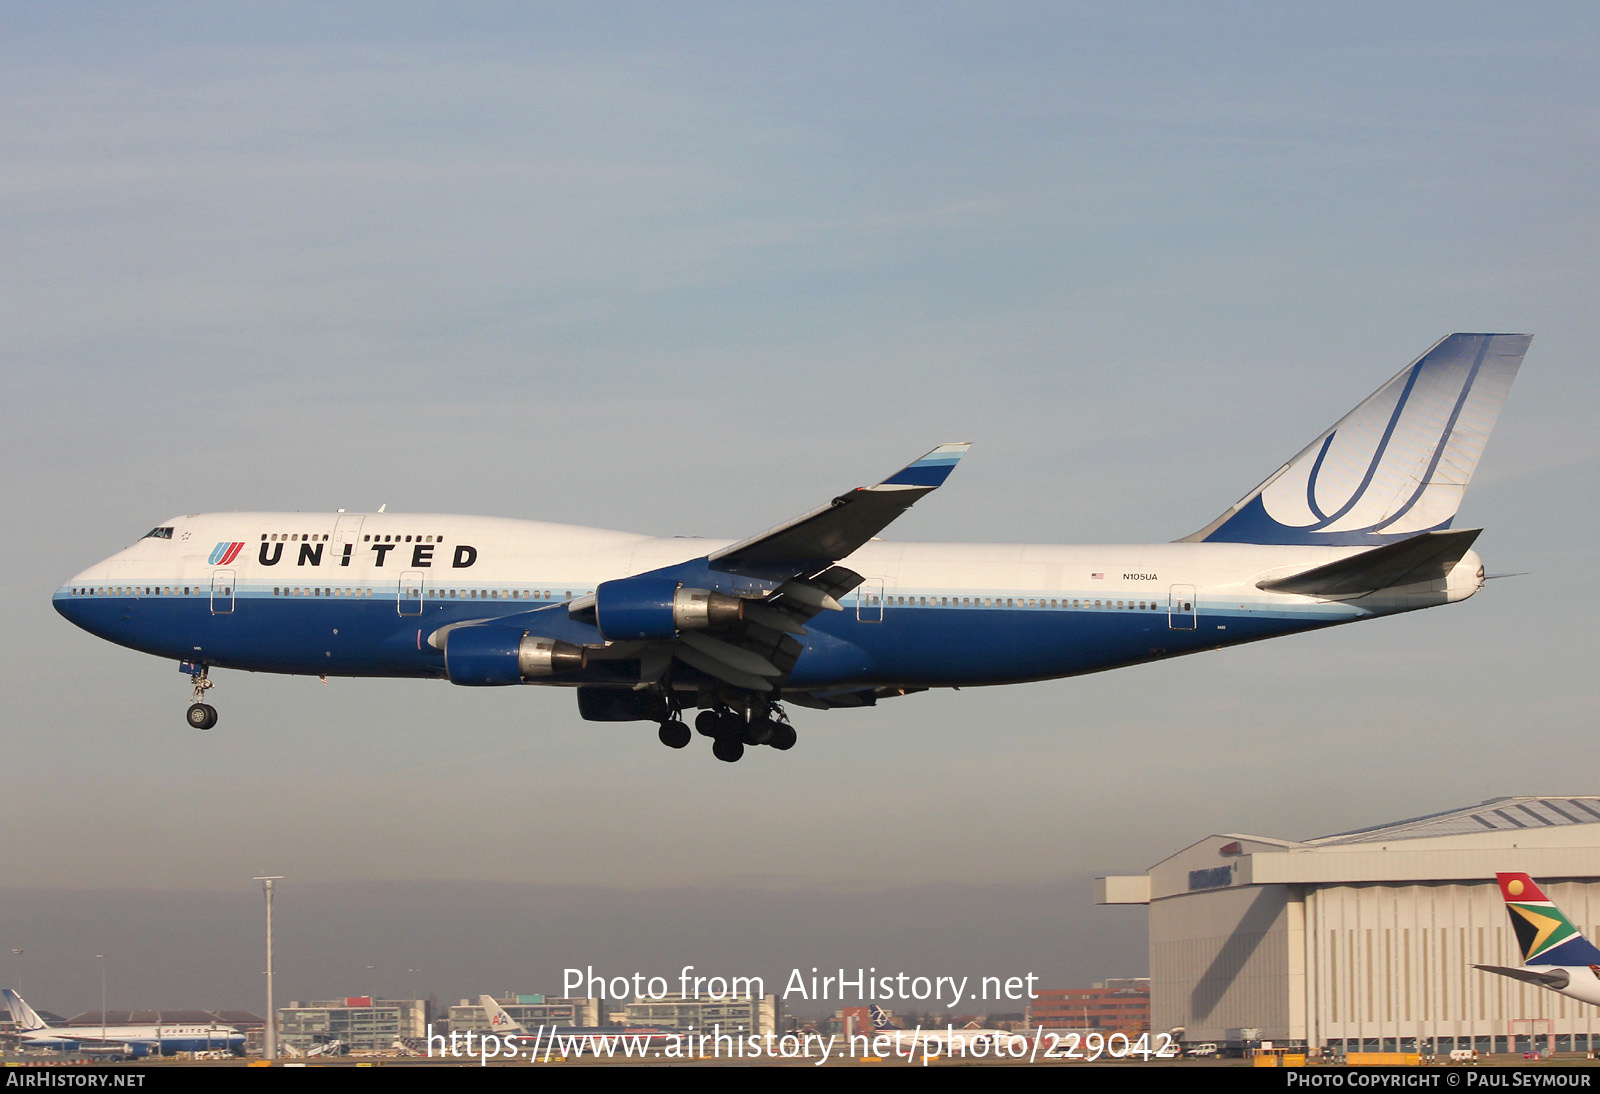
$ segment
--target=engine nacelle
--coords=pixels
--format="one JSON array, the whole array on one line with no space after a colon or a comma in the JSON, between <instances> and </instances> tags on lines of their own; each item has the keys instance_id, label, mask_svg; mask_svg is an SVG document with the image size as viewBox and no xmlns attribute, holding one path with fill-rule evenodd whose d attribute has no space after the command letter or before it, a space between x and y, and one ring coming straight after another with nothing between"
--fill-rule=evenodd
<instances>
[{"instance_id":1,"label":"engine nacelle","mask_svg":"<svg viewBox=\"0 0 1600 1094\"><path fill-rule=\"evenodd\" d=\"M523 680L579 670L585 666L585 651L580 647L563 641L530 634L524 629L489 625L474 625L450 630L445 636L445 662L448 679L455 684L467 686L499 686L520 684Z\"/></svg>"},{"instance_id":2,"label":"engine nacelle","mask_svg":"<svg viewBox=\"0 0 1600 1094\"><path fill-rule=\"evenodd\" d=\"M596 625L605 640L670 639L683 630L699 630L737 622L743 618L743 600L737 596L705 590L686 588L671 578L635 577L600 583L595 592Z\"/></svg>"}]
</instances>

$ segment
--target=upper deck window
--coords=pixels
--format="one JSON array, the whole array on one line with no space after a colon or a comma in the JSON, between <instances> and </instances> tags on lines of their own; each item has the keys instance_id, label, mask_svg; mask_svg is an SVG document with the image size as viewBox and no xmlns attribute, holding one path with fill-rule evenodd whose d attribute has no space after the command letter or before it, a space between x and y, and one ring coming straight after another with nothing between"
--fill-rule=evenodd
<instances>
[{"instance_id":1,"label":"upper deck window","mask_svg":"<svg viewBox=\"0 0 1600 1094\"><path fill-rule=\"evenodd\" d=\"M148 532L143 538L172 539L173 527L167 527L157 527Z\"/></svg>"}]
</instances>

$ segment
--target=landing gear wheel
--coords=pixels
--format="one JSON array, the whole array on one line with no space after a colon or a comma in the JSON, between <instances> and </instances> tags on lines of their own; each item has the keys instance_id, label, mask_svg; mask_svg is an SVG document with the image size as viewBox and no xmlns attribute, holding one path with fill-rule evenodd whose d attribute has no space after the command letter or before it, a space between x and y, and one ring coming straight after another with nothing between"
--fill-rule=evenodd
<instances>
[{"instance_id":1,"label":"landing gear wheel","mask_svg":"<svg viewBox=\"0 0 1600 1094\"><path fill-rule=\"evenodd\" d=\"M711 737L717 736L721 722L721 715L712 710L704 710L696 717L695 724L696 731L704 736Z\"/></svg>"},{"instance_id":2,"label":"landing gear wheel","mask_svg":"<svg viewBox=\"0 0 1600 1094\"><path fill-rule=\"evenodd\" d=\"M773 739L777 725L767 718L760 718L748 722L742 731L742 740L749 745L757 745L770 744Z\"/></svg>"},{"instance_id":3,"label":"landing gear wheel","mask_svg":"<svg viewBox=\"0 0 1600 1094\"><path fill-rule=\"evenodd\" d=\"M723 736L715 739L713 745L713 752L717 759L729 763L734 763L741 759L744 753L744 742L737 736Z\"/></svg>"},{"instance_id":4,"label":"landing gear wheel","mask_svg":"<svg viewBox=\"0 0 1600 1094\"><path fill-rule=\"evenodd\" d=\"M186 718L190 727L199 730L209 730L217 724L218 718L217 710L210 705L196 702L188 708Z\"/></svg>"},{"instance_id":5,"label":"landing gear wheel","mask_svg":"<svg viewBox=\"0 0 1600 1094\"><path fill-rule=\"evenodd\" d=\"M692 736L690 728L684 722L674 720L661 723L658 733L658 737L662 744L674 749L682 749L688 745Z\"/></svg>"},{"instance_id":6,"label":"landing gear wheel","mask_svg":"<svg viewBox=\"0 0 1600 1094\"><path fill-rule=\"evenodd\" d=\"M797 734L793 727L787 724L780 723L775 726L771 737L768 742L769 746L784 752L793 747L797 740Z\"/></svg>"}]
</instances>

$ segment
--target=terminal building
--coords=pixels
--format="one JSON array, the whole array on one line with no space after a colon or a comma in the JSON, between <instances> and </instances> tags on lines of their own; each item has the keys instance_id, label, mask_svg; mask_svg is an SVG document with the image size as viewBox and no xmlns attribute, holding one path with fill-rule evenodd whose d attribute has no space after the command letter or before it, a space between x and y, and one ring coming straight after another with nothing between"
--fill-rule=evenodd
<instances>
[{"instance_id":1,"label":"terminal building","mask_svg":"<svg viewBox=\"0 0 1600 1094\"><path fill-rule=\"evenodd\" d=\"M730 994L725 996L687 995L673 993L660 997L642 996L627 1004L624 1013L624 1023L629 1026L645 1026L665 1029L692 1030L709 1034L714 1030L729 1034L741 1030L758 1035L778 1032L778 1007L775 995Z\"/></svg>"},{"instance_id":2,"label":"terminal building","mask_svg":"<svg viewBox=\"0 0 1600 1094\"><path fill-rule=\"evenodd\" d=\"M601 1001L596 998L568 997L550 997L540 994L521 994L494 998L504 1011L526 1031L532 1032L542 1026L594 1028L602 1025ZM460 1032L471 1031L482 1033L503 1032L494 1028L483 1005L463 999L459 1004L448 1008L449 1029Z\"/></svg>"},{"instance_id":3,"label":"terminal building","mask_svg":"<svg viewBox=\"0 0 1600 1094\"><path fill-rule=\"evenodd\" d=\"M370 997L348 997L334 1001L294 1002L279 1010L279 1042L302 1052L337 1041L350 1052L381 1052L391 1050L397 1041L425 1039L425 1004L423 1000L376 1000Z\"/></svg>"},{"instance_id":4,"label":"terminal building","mask_svg":"<svg viewBox=\"0 0 1600 1094\"><path fill-rule=\"evenodd\" d=\"M1210 835L1138 875L1097 878L1098 904L1148 904L1152 1031L1182 1030L1186 1042L1236 1040L1246 1029L1275 1044L1338 1051L1518 1051L1532 1034L1558 1051L1600 1050L1600 1010L1539 987L1471 967L1476 964L1518 966L1522 959L1494 876L1499 872L1526 872L1589 939L1600 943L1600 796L1494 798L1478 805L1303 841L1237 834Z\"/></svg>"},{"instance_id":5,"label":"terminal building","mask_svg":"<svg viewBox=\"0 0 1600 1094\"><path fill-rule=\"evenodd\" d=\"M1150 994L1148 977L1103 981L1088 988L1038 989L1027 1007L1025 1026L1029 1028L1116 1031L1132 1034L1148 1030L1150 1021Z\"/></svg>"}]
</instances>

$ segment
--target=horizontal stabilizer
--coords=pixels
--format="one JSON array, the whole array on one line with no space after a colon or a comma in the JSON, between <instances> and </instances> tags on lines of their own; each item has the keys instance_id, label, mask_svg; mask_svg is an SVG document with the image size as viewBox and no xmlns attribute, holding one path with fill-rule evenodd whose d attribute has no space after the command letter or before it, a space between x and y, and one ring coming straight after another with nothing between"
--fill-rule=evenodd
<instances>
[{"instance_id":1,"label":"horizontal stabilizer","mask_svg":"<svg viewBox=\"0 0 1600 1094\"><path fill-rule=\"evenodd\" d=\"M1571 976L1562 968L1552 968L1543 970L1523 967L1506 967L1487 965L1473 965L1478 969L1495 973L1517 980L1537 984L1558 991L1564 991L1569 985Z\"/></svg>"},{"instance_id":2,"label":"horizontal stabilizer","mask_svg":"<svg viewBox=\"0 0 1600 1094\"><path fill-rule=\"evenodd\" d=\"M1290 576L1259 581L1258 588L1268 591L1334 598L1360 596L1395 586L1444 579L1467 552L1482 529L1427 532L1402 541L1385 545Z\"/></svg>"}]
</instances>

